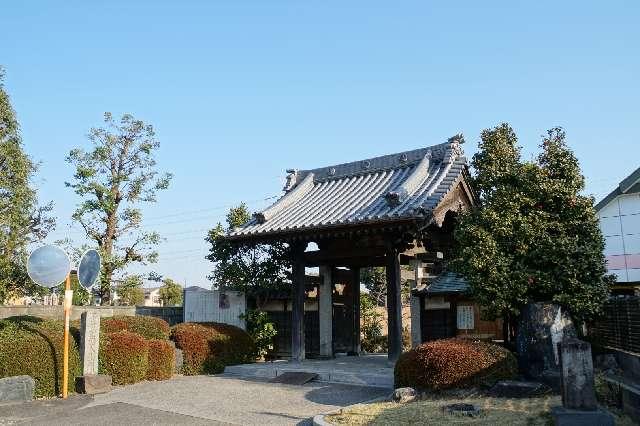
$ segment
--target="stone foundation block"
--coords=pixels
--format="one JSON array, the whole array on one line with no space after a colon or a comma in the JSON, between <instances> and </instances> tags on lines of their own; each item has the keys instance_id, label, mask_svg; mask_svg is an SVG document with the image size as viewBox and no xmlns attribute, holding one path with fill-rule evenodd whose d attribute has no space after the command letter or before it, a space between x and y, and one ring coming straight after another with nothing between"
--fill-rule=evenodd
<instances>
[{"instance_id":1,"label":"stone foundation block","mask_svg":"<svg viewBox=\"0 0 640 426\"><path fill-rule=\"evenodd\" d=\"M553 407L551 411L556 426L614 426L614 418L610 413L600 410L589 411L577 410L573 410L562 407Z\"/></svg>"},{"instance_id":2,"label":"stone foundation block","mask_svg":"<svg viewBox=\"0 0 640 426\"><path fill-rule=\"evenodd\" d=\"M98 374L93 375L86 375L76 378L75 389L76 387L76 392L84 394L90 394L90 395L108 392L111 390L112 381L112 377L108 375Z\"/></svg>"}]
</instances>

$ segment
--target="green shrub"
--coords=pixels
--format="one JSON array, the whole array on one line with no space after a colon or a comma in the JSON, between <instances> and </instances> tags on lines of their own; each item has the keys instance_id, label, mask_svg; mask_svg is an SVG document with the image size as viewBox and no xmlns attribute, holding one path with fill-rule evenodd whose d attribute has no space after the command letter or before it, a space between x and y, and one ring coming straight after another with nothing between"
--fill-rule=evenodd
<instances>
[{"instance_id":1,"label":"green shrub","mask_svg":"<svg viewBox=\"0 0 640 426\"><path fill-rule=\"evenodd\" d=\"M424 343L416 348L402 354L396 364L394 373L396 387L408 386L420 389L433 390L480 385L491 385L499 380L514 378L517 372L517 362L515 356L508 350L500 346L488 343L466 339L454 338Z\"/></svg>"},{"instance_id":2,"label":"green shrub","mask_svg":"<svg viewBox=\"0 0 640 426\"><path fill-rule=\"evenodd\" d=\"M246 319L247 331L255 343L255 352L254 357L259 358L264 357L269 351L273 349L274 339L277 333L274 323L269 320L269 316L267 312L254 310L250 310L240 318Z\"/></svg>"},{"instance_id":3,"label":"green shrub","mask_svg":"<svg viewBox=\"0 0 640 426\"><path fill-rule=\"evenodd\" d=\"M63 348L63 341L64 325L62 321L40 319L35 317L23 316L8 318L0 321L0 377L7 377L19 375L29 375L36 381L35 397L53 397L62 393ZM77 335L77 330L72 329L69 348L69 372L68 391L73 392L75 379L82 374L78 346L73 336Z\"/></svg>"},{"instance_id":4,"label":"green shrub","mask_svg":"<svg viewBox=\"0 0 640 426\"><path fill-rule=\"evenodd\" d=\"M177 347L183 351L184 360L183 373L187 375L208 374L216 374L222 372L225 366L242 363L253 362L256 350L252 338L243 330L237 327L225 324L215 323L185 323L176 325L172 330L172 337Z\"/></svg>"},{"instance_id":5,"label":"green shrub","mask_svg":"<svg viewBox=\"0 0 640 426\"><path fill-rule=\"evenodd\" d=\"M118 385L135 383L145 379L147 374L149 358L149 346L147 341L140 335L126 330L115 332L101 336L99 356L99 369L101 373L111 375L114 384Z\"/></svg>"},{"instance_id":6,"label":"green shrub","mask_svg":"<svg viewBox=\"0 0 640 426\"><path fill-rule=\"evenodd\" d=\"M147 341L148 347L148 367L146 376L147 380L165 380L171 378L173 373L174 361L174 348L169 341L154 339Z\"/></svg>"},{"instance_id":7,"label":"green shrub","mask_svg":"<svg viewBox=\"0 0 640 426\"><path fill-rule=\"evenodd\" d=\"M102 318L101 323L101 332L108 334L119 331L126 330L136 333L147 339L155 339L168 340L170 333L170 327L167 322L159 318L147 316L118 316L109 318Z\"/></svg>"}]
</instances>

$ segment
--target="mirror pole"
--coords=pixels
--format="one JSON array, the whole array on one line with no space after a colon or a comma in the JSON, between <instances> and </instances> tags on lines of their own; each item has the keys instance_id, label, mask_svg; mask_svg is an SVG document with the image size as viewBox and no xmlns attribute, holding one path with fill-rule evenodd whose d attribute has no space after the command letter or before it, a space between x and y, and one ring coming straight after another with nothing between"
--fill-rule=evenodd
<instances>
[{"instance_id":1,"label":"mirror pole","mask_svg":"<svg viewBox=\"0 0 640 426\"><path fill-rule=\"evenodd\" d=\"M66 399L68 395L69 355L69 336L70 314L72 303L73 291L72 293L70 282L70 271L66 277L64 301L64 331L63 354L63 369L62 392L63 399Z\"/></svg>"}]
</instances>

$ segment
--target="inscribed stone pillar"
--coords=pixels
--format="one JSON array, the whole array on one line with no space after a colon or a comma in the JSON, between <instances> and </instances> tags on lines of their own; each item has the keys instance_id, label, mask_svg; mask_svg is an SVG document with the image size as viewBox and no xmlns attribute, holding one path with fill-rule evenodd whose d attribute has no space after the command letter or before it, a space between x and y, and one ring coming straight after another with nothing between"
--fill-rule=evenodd
<instances>
[{"instance_id":1,"label":"inscribed stone pillar","mask_svg":"<svg viewBox=\"0 0 640 426\"><path fill-rule=\"evenodd\" d=\"M332 278L332 268L329 266L320 266L319 270L320 276L319 295L319 317L320 357L333 357L333 317L332 294L333 287Z\"/></svg>"},{"instance_id":2,"label":"inscribed stone pillar","mask_svg":"<svg viewBox=\"0 0 640 426\"><path fill-rule=\"evenodd\" d=\"M99 346L100 324L100 313L91 310L81 313L81 337L80 350L83 366L83 375L91 375L98 374L98 358Z\"/></svg>"},{"instance_id":3,"label":"inscribed stone pillar","mask_svg":"<svg viewBox=\"0 0 640 426\"><path fill-rule=\"evenodd\" d=\"M562 376L562 396L563 406L568 409L592 411L597 409L597 403L594 388L594 375L591 351L591 347L589 343L575 338L571 338L560 343Z\"/></svg>"}]
</instances>

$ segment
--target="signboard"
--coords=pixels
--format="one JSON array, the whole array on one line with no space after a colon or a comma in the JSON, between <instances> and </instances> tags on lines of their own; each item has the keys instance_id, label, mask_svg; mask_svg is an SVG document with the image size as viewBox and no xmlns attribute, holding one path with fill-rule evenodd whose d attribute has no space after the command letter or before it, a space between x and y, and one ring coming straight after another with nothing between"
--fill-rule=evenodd
<instances>
[{"instance_id":1,"label":"signboard","mask_svg":"<svg viewBox=\"0 0 640 426\"><path fill-rule=\"evenodd\" d=\"M457 305L457 328L461 330L467 330L474 329L474 307L470 305Z\"/></svg>"}]
</instances>

